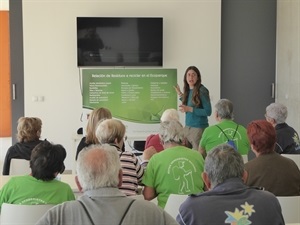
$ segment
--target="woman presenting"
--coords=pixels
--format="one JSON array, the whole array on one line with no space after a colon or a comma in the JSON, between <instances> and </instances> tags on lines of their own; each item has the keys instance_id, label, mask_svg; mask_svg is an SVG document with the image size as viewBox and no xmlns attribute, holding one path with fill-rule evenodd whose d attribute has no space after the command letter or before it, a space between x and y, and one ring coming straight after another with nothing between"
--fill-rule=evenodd
<instances>
[{"instance_id":1,"label":"woman presenting","mask_svg":"<svg viewBox=\"0 0 300 225\"><path fill-rule=\"evenodd\" d=\"M184 128L185 135L188 140L192 145L193 149L198 150L200 140L203 132L205 128L209 126L208 121L208 116L210 116L212 111L208 89L201 83L201 76L200 72L198 68L194 66L189 66L186 70L183 81L184 81L183 93L182 93L178 84L174 87L182 102L178 109L185 114L185 130Z\"/></svg>"}]
</instances>

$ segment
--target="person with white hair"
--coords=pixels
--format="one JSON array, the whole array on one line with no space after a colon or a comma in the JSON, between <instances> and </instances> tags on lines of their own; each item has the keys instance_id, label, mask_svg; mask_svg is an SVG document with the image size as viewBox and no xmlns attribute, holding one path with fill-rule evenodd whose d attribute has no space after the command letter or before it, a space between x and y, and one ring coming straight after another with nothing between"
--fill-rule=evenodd
<instances>
[{"instance_id":1,"label":"person with white hair","mask_svg":"<svg viewBox=\"0 0 300 225\"><path fill-rule=\"evenodd\" d=\"M116 147L118 153L122 168L123 176L123 181L121 187L120 185L120 190L129 196L132 195L136 195L138 192L138 184L141 183L144 172L144 168L140 164L136 156L130 151L123 151L122 146L124 145L126 128L124 124L120 120L112 119L106 119L98 124L96 131L96 136L100 144L109 144Z\"/></svg>"},{"instance_id":2,"label":"person with white hair","mask_svg":"<svg viewBox=\"0 0 300 225\"><path fill-rule=\"evenodd\" d=\"M66 204L61 204L49 210L37 223L37 225L65 225L70 224L74 225L89 224L105 225L110 224L136 224L143 225L154 224L158 225L173 224L177 224L175 220L167 213L155 205L144 200L131 198L127 196L118 189L122 183L122 171L118 152L116 147L106 144L102 145L92 145L79 152L77 163L77 174L76 181L78 188L85 193L76 200L67 202Z\"/></svg>"},{"instance_id":3,"label":"person with white hair","mask_svg":"<svg viewBox=\"0 0 300 225\"><path fill-rule=\"evenodd\" d=\"M142 182L144 185L143 194L145 199L149 201L157 197L159 207L164 208L170 194L179 194L186 195L201 192L204 190L204 184L201 178L201 173L203 172L204 160L202 156L198 151L185 147L183 143L184 139L184 129L181 123L175 120L162 122L160 125L159 137L164 148L162 152L153 155L149 161Z\"/></svg>"},{"instance_id":4,"label":"person with white hair","mask_svg":"<svg viewBox=\"0 0 300 225\"><path fill-rule=\"evenodd\" d=\"M159 134L151 134L146 138L145 147L144 149L146 149L152 146L157 151L155 152L159 152L163 150L164 149L161 143L159 138ZM162 122L173 120L179 121L179 115L177 110L175 109L169 108L171 109L166 109L163 113L160 119L161 123Z\"/></svg>"},{"instance_id":5,"label":"person with white hair","mask_svg":"<svg viewBox=\"0 0 300 225\"><path fill-rule=\"evenodd\" d=\"M266 107L266 112L265 116L266 120L272 124L276 131L276 137L277 139L275 147L275 151L280 154L300 154L300 141L298 133L290 126L286 123L286 120L288 115L288 111L286 106L280 103L272 103Z\"/></svg>"}]
</instances>

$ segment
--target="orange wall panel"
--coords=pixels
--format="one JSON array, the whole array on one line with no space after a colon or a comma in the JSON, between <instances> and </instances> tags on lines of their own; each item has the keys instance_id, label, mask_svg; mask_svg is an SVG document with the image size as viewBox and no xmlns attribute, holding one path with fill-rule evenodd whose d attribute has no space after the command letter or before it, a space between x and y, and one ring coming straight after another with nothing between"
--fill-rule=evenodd
<instances>
[{"instance_id":1,"label":"orange wall panel","mask_svg":"<svg viewBox=\"0 0 300 225\"><path fill-rule=\"evenodd\" d=\"M11 137L11 131L12 133L11 124L11 108L10 85L10 63L9 40L9 11L0 11L0 137Z\"/></svg>"}]
</instances>

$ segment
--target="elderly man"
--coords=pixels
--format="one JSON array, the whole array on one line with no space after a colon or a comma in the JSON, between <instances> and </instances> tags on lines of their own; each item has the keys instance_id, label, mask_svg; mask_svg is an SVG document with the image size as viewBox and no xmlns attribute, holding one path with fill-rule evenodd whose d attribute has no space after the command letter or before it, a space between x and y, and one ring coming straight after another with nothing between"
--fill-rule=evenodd
<instances>
[{"instance_id":1,"label":"elderly man","mask_svg":"<svg viewBox=\"0 0 300 225\"><path fill-rule=\"evenodd\" d=\"M267 121L269 122L275 127L277 140L275 147L275 151L280 154L300 154L300 141L298 133L291 127L285 122L287 118L288 113L287 108L285 105L278 103L271 103L270 105L266 107L266 112L265 116Z\"/></svg>"},{"instance_id":2,"label":"elderly man","mask_svg":"<svg viewBox=\"0 0 300 225\"><path fill-rule=\"evenodd\" d=\"M247 136L246 130L243 126L238 124L233 121L233 105L231 101L227 99L220 99L215 106L215 118L218 123L209 127L204 130L199 146L199 150L201 154L205 157L206 155L211 149L220 144L226 143L229 141L236 149L241 155L247 155L250 148L249 142Z\"/></svg>"},{"instance_id":3,"label":"elderly man","mask_svg":"<svg viewBox=\"0 0 300 225\"><path fill-rule=\"evenodd\" d=\"M155 205L144 200L139 200L128 197L118 189L122 182L122 171L118 153L115 147L106 144L104 145L93 145L88 147L79 153L77 164L77 171L78 177L76 180L79 189L84 191L84 195L74 201L70 201L52 208L38 221L37 225L44 225L48 224L55 225L65 225L70 224L74 225L91 224L103 225L112 224L137 224L141 225L152 224L160 225L167 224L177 224L171 216Z\"/></svg>"},{"instance_id":4,"label":"elderly man","mask_svg":"<svg viewBox=\"0 0 300 225\"><path fill-rule=\"evenodd\" d=\"M243 183L247 178L247 172L244 171L244 164L241 155L234 150L233 147L227 144L223 144L218 146L209 152L205 160L205 171L202 175L204 182L210 191L188 197L186 201L180 206L179 213L177 217L179 224L189 225L220 224L259 224L264 225L268 224L277 225L284 225L284 222L280 205L277 199L272 193L255 188L248 187Z\"/></svg>"}]
</instances>

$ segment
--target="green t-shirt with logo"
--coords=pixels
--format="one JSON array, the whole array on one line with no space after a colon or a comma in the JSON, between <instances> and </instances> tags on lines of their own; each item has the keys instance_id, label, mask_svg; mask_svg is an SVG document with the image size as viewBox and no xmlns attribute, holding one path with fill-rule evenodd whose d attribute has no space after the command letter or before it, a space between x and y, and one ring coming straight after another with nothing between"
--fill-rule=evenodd
<instances>
[{"instance_id":1,"label":"green t-shirt with logo","mask_svg":"<svg viewBox=\"0 0 300 225\"><path fill-rule=\"evenodd\" d=\"M59 204L63 202L75 199L74 193L69 185L60 181L55 179L50 181L45 181L39 180L29 175L19 176L13 177L4 185L0 191L0 208L3 203L18 204L24 205L47 204Z\"/></svg>"},{"instance_id":2,"label":"green t-shirt with logo","mask_svg":"<svg viewBox=\"0 0 300 225\"><path fill-rule=\"evenodd\" d=\"M142 183L146 186L154 188L157 194L158 205L163 208L164 208L168 198L170 194L184 194L182 195L193 194L203 192L204 184L201 175L204 169L204 160L201 154L197 151L187 148L183 146L177 146L166 149L152 156L147 166L143 179Z\"/></svg>"},{"instance_id":3,"label":"green t-shirt with logo","mask_svg":"<svg viewBox=\"0 0 300 225\"><path fill-rule=\"evenodd\" d=\"M206 128L203 133L200 142L199 146L205 149L207 153L208 152L213 148L220 144L227 143L227 137L231 140L233 140L236 147L238 151L241 155L247 155L250 148L249 140L248 140L246 128L241 125L239 125L233 121L231 120L222 120L221 122L216 125L213 125ZM238 129L236 130L237 126L238 125Z\"/></svg>"}]
</instances>

